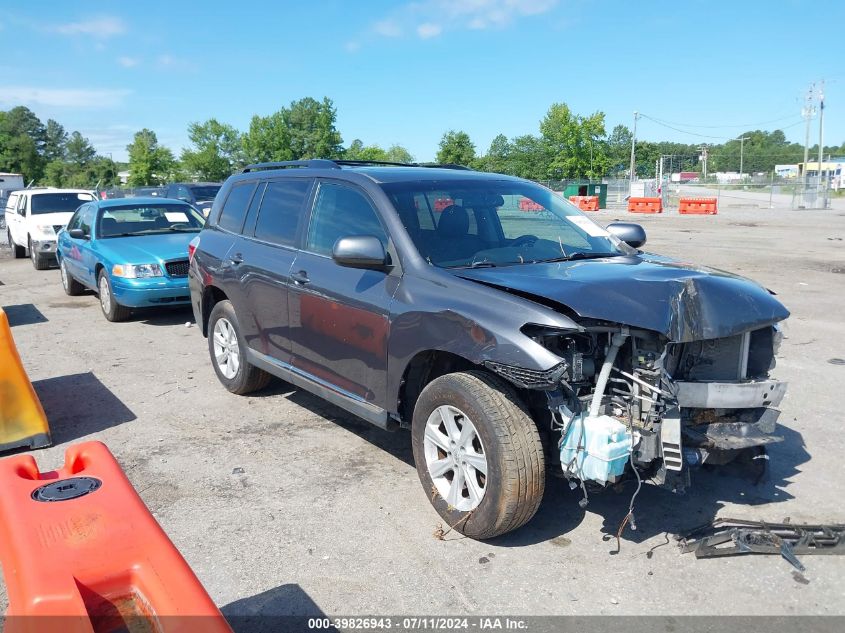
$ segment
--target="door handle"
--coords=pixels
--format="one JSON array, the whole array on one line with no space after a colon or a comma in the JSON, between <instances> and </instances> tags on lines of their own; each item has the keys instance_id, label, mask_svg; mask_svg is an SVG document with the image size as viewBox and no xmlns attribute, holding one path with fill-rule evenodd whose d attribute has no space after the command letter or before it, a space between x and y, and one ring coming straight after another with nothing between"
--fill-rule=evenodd
<instances>
[{"instance_id":1,"label":"door handle","mask_svg":"<svg viewBox=\"0 0 845 633\"><path fill-rule=\"evenodd\" d=\"M309 279L306 271L300 270L301 271L291 273L291 278L295 283L299 285L303 285L309 283Z\"/></svg>"}]
</instances>

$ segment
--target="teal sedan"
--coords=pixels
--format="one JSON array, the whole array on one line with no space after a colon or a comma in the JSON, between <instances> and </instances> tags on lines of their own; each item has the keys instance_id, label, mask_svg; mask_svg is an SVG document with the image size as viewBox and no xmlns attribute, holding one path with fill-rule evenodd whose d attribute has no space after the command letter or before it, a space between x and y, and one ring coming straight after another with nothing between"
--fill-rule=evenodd
<instances>
[{"instance_id":1,"label":"teal sedan","mask_svg":"<svg viewBox=\"0 0 845 633\"><path fill-rule=\"evenodd\" d=\"M110 321L126 320L132 309L170 305L190 305L188 284L188 243L203 228L204 218L197 210L180 200L151 197L142 198L98 200L81 205L75 212L65 229L58 234L57 256L64 290L69 295L79 295L88 287L98 293L103 314Z\"/></svg>"}]
</instances>

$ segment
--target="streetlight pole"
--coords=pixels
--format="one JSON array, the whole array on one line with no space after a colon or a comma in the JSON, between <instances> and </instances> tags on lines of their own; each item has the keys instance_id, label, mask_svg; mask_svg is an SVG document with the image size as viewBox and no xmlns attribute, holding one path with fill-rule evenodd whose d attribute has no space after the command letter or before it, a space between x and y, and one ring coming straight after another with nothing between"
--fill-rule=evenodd
<instances>
[{"instance_id":1,"label":"streetlight pole","mask_svg":"<svg viewBox=\"0 0 845 633\"><path fill-rule=\"evenodd\" d=\"M823 126L824 104L824 82L822 79L819 94L819 152L818 175L818 184L819 194L822 190L823 152Z\"/></svg>"},{"instance_id":2,"label":"streetlight pole","mask_svg":"<svg viewBox=\"0 0 845 633\"><path fill-rule=\"evenodd\" d=\"M633 183L636 175L635 158L636 133L637 129L637 122L639 115L636 110L634 113L634 121L632 139L631 153L629 177L630 178L629 185L629 197L633 192Z\"/></svg>"},{"instance_id":3,"label":"streetlight pole","mask_svg":"<svg viewBox=\"0 0 845 633\"><path fill-rule=\"evenodd\" d=\"M811 85L805 98L805 106L802 110L802 115L806 121L803 170L804 181L805 189L808 183L807 166L809 156L810 123L815 113L813 105L813 96L814 84Z\"/></svg>"}]
</instances>

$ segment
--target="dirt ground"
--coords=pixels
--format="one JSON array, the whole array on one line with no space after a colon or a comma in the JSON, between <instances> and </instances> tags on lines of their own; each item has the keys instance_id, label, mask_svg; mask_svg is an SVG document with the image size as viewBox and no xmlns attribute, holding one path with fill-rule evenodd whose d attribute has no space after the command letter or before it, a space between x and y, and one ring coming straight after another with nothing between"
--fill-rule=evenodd
<instances>
[{"instance_id":1,"label":"dirt ground","mask_svg":"<svg viewBox=\"0 0 845 633\"><path fill-rule=\"evenodd\" d=\"M9 312L17 345L53 427L55 447L34 453L43 471L60 466L67 445L89 439L102 439L112 450L149 507L225 614L429 614L768 614L845 614L845 557L806 556L803 577L778 556L699 560L679 553L671 536L720 516L777 521L845 523L845 479L841 476L845 442L840 394L845 384L845 348L845 210L809 211L730 209L714 217L632 215L606 210L594 216L605 223L617 218L642 222L649 234L648 250L745 274L775 291L791 312L774 376L791 382L780 420L784 442L771 448L771 477L760 485L722 474L694 472L692 488L684 497L646 486L636 502L637 531L626 530L618 555L613 535L625 515L632 488L595 496L583 511L564 481L551 479L540 512L526 528L490 542L477 542L451 534L441 541L432 536L440 520L427 501L412 464L409 433L386 433L280 381L253 397L232 396L219 385L209 362L207 347L188 310L143 312L125 324L106 323L93 294L70 298L62 292L58 270L35 271L28 260L12 260L8 248L0 248L0 302ZM0 612L7 608L5 588L0 584Z\"/></svg>"}]
</instances>

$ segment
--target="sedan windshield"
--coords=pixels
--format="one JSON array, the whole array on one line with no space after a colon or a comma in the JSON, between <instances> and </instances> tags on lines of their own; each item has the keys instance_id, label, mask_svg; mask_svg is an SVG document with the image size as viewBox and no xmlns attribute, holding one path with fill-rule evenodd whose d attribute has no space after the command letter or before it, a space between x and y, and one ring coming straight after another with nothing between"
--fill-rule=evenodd
<instances>
[{"instance_id":1,"label":"sedan windshield","mask_svg":"<svg viewBox=\"0 0 845 633\"><path fill-rule=\"evenodd\" d=\"M541 186L525 181L468 180L386 183L382 187L394 204L403 223L421 255L434 265L450 268L505 265L624 255L636 252L589 218L561 196Z\"/></svg>"},{"instance_id":2,"label":"sedan windshield","mask_svg":"<svg viewBox=\"0 0 845 633\"><path fill-rule=\"evenodd\" d=\"M218 186L201 186L191 187L194 197L197 202L204 202L213 201L217 194L220 188L219 184Z\"/></svg>"},{"instance_id":3,"label":"sedan windshield","mask_svg":"<svg viewBox=\"0 0 845 633\"><path fill-rule=\"evenodd\" d=\"M97 235L102 238L124 237L179 232L199 232L204 224L204 218L191 207L185 204L139 205L127 205L106 208L101 211L98 221Z\"/></svg>"},{"instance_id":4,"label":"sedan windshield","mask_svg":"<svg viewBox=\"0 0 845 633\"><path fill-rule=\"evenodd\" d=\"M31 214L35 215L51 213L74 212L82 203L94 200L94 195L87 193L40 193L31 195Z\"/></svg>"}]
</instances>

